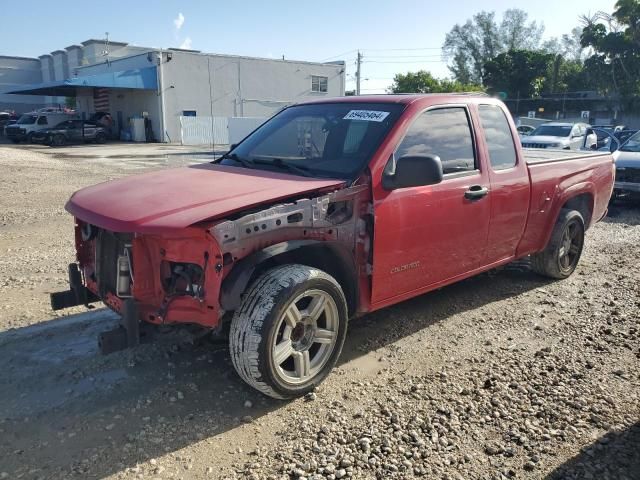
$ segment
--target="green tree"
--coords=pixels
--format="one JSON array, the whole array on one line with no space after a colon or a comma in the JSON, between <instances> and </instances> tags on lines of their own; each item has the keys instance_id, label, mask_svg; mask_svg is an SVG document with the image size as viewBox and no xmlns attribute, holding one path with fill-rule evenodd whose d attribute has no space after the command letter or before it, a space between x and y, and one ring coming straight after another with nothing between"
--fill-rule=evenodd
<instances>
[{"instance_id":1,"label":"green tree","mask_svg":"<svg viewBox=\"0 0 640 480\"><path fill-rule=\"evenodd\" d=\"M552 54L537 51L525 50L512 50L498 55L493 59L486 62L484 66L484 84L490 92L505 91L510 98L518 95L522 97L539 96L556 57Z\"/></svg>"},{"instance_id":2,"label":"green tree","mask_svg":"<svg viewBox=\"0 0 640 480\"><path fill-rule=\"evenodd\" d=\"M472 84L465 84L454 80L434 78L428 71L421 70L416 72L408 72L405 74L396 74L392 85L390 89L390 93L444 93L473 91L483 91L483 87Z\"/></svg>"},{"instance_id":3,"label":"green tree","mask_svg":"<svg viewBox=\"0 0 640 480\"><path fill-rule=\"evenodd\" d=\"M587 76L598 88L602 93L618 93L627 98L640 94L640 2L636 0L618 0L612 15L600 12L591 17L583 17L584 27L581 38L582 47L591 47L595 53L585 60L585 68Z\"/></svg>"},{"instance_id":4,"label":"green tree","mask_svg":"<svg viewBox=\"0 0 640 480\"><path fill-rule=\"evenodd\" d=\"M573 28L570 34L563 34L560 38L554 37L544 42L541 50L558 55L562 55L565 60L578 62L582 62L584 59L585 49L581 43L581 38L583 31L582 27L578 26Z\"/></svg>"},{"instance_id":5,"label":"green tree","mask_svg":"<svg viewBox=\"0 0 640 480\"><path fill-rule=\"evenodd\" d=\"M499 54L512 50L535 49L539 47L544 26L533 21L529 23L527 13L518 9L510 9L505 11L500 24L496 21L495 12L482 11L476 14L463 25L456 24L446 36L443 48L443 53L451 62L449 68L456 80L465 83L471 83L482 84L484 77L484 67L487 62L494 59Z\"/></svg>"}]
</instances>

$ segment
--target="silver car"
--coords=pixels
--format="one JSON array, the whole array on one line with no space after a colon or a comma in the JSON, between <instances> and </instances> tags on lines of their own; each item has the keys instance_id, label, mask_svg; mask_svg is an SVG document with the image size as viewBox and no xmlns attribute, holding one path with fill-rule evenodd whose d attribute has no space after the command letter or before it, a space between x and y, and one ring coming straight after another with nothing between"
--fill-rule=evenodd
<instances>
[{"instance_id":1,"label":"silver car","mask_svg":"<svg viewBox=\"0 0 640 480\"><path fill-rule=\"evenodd\" d=\"M616 168L616 172L614 188L614 198L631 197L640 197L640 132L637 132L626 141L618 150L613 153Z\"/></svg>"},{"instance_id":2,"label":"silver car","mask_svg":"<svg viewBox=\"0 0 640 480\"><path fill-rule=\"evenodd\" d=\"M571 123L549 122L539 126L529 135L522 139L522 146L525 148L550 148L574 150L592 149L597 143L597 135L591 131L588 133L591 128L587 123Z\"/></svg>"}]
</instances>

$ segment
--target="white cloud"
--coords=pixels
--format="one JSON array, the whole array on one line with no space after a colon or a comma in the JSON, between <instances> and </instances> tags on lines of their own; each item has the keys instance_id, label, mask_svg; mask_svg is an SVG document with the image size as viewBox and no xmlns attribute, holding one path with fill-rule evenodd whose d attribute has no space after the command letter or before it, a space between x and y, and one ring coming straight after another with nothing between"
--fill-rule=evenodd
<instances>
[{"instance_id":1,"label":"white cloud","mask_svg":"<svg viewBox=\"0 0 640 480\"><path fill-rule=\"evenodd\" d=\"M185 19L184 15L180 12L179 12L177 17L173 20L174 25L177 30L180 30L183 25L185 21Z\"/></svg>"},{"instance_id":2,"label":"white cloud","mask_svg":"<svg viewBox=\"0 0 640 480\"><path fill-rule=\"evenodd\" d=\"M190 37L186 37L180 45L180 47L178 48L185 49L192 49L192 41Z\"/></svg>"}]
</instances>

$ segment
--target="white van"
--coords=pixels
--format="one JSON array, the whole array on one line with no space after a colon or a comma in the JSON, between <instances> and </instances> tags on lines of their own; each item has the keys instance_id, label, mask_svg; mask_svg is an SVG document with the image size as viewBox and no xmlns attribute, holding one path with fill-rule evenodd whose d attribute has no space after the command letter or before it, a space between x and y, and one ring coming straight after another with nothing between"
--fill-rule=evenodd
<instances>
[{"instance_id":1,"label":"white van","mask_svg":"<svg viewBox=\"0 0 640 480\"><path fill-rule=\"evenodd\" d=\"M5 136L15 143L26 140L29 143L33 143L33 132L47 128L51 128L64 121L78 119L78 115L61 112L30 112L22 115L15 124L5 127Z\"/></svg>"}]
</instances>

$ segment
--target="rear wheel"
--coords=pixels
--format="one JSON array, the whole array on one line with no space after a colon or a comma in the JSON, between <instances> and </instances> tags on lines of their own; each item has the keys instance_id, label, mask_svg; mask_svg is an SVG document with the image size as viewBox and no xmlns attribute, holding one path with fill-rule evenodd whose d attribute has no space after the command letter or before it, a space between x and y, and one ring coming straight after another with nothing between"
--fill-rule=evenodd
<instances>
[{"instance_id":1,"label":"rear wheel","mask_svg":"<svg viewBox=\"0 0 640 480\"><path fill-rule=\"evenodd\" d=\"M61 134L57 134L52 138L51 143L52 146L63 146L66 142L65 136Z\"/></svg>"},{"instance_id":2,"label":"rear wheel","mask_svg":"<svg viewBox=\"0 0 640 480\"><path fill-rule=\"evenodd\" d=\"M345 297L340 286L334 278L320 270L302 265L285 265L268 271L256 280L244 296L241 306L235 313L231 323L230 340L231 359L238 374L250 385L268 396L283 399L304 395L324 380L333 368L342 349L347 330L347 309Z\"/></svg>"},{"instance_id":3,"label":"rear wheel","mask_svg":"<svg viewBox=\"0 0 640 480\"><path fill-rule=\"evenodd\" d=\"M95 138L95 142L99 144L103 144L107 141L106 136L104 133L98 133Z\"/></svg>"},{"instance_id":4,"label":"rear wheel","mask_svg":"<svg viewBox=\"0 0 640 480\"><path fill-rule=\"evenodd\" d=\"M549 242L544 250L531 256L532 269L537 273L551 278L562 279L569 277L576 268L583 249L585 228L583 216L577 210L561 209Z\"/></svg>"}]
</instances>

